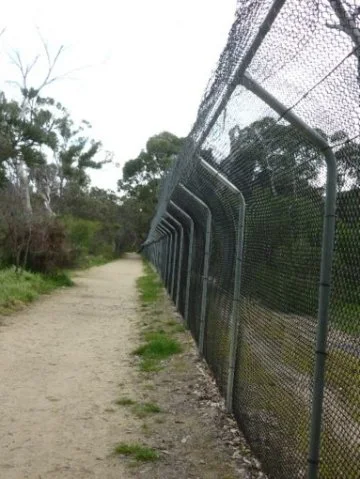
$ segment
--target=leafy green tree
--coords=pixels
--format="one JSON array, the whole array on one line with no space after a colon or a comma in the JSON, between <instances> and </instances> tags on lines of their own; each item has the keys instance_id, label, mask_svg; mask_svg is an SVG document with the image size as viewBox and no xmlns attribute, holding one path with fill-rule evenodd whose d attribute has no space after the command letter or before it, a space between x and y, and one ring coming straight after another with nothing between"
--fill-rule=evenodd
<instances>
[{"instance_id":1,"label":"leafy green tree","mask_svg":"<svg viewBox=\"0 0 360 479\"><path fill-rule=\"evenodd\" d=\"M146 145L146 150L141 151L137 158L127 161L123 168L123 178L118 181L118 189L124 196L133 196L137 186L152 183L155 185L180 151L183 140L168 132L163 132L148 139Z\"/></svg>"},{"instance_id":2,"label":"leafy green tree","mask_svg":"<svg viewBox=\"0 0 360 479\"><path fill-rule=\"evenodd\" d=\"M123 167L123 178L118 181L118 189L122 197L121 214L122 231L119 240L119 248L138 248L145 239L150 223L151 218L155 210L157 202L157 194L160 181L165 172L170 166L179 152L183 144L183 140L168 132L163 132L148 139L146 146L146 150L141 151L137 158L129 160Z\"/></svg>"},{"instance_id":3,"label":"leafy green tree","mask_svg":"<svg viewBox=\"0 0 360 479\"><path fill-rule=\"evenodd\" d=\"M338 147L335 147L335 154L337 162L338 176L338 188L340 191L346 188L348 189L352 187L360 188L360 144L357 142L349 138L346 132L342 131L338 131L331 137L331 141Z\"/></svg>"},{"instance_id":4,"label":"leafy green tree","mask_svg":"<svg viewBox=\"0 0 360 479\"><path fill-rule=\"evenodd\" d=\"M87 173L87 169L100 169L103 165L111 160L110 154L103 160L96 160L95 157L99 152L101 147L101 142L90 139L85 133L92 127L86 120L81 123L80 127L76 128L67 111L65 114L57 123L57 130L59 138L58 147L55 153L55 161L58 169L59 183L59 196L63 198L64 190L66 184L77 184L80 188L88 186L89 180Z\"/></svg>"},{"instance_id":5,"label":"leafy green tree","mask_svg":"<svg viewBox=\"0 0 360 479\"><path fill-rule=\"evenodd\" d=\"M44 147L54 150L57 144L57 138L54 128L54 123L52 109L56 106L54 100L47 98L34 97L35 93L31 90L22 94L28 103L29 107L22 106L14 100L8 101L4 94L0 94L0 138L1 142L0 153L0 162L3 168L7 169L12 173L18 184L25 210L31 214L31 206L29 185L30 181L30 172L46 164L46 151Z\"/></svg>"},{"instance_id":6,"label":"leafy green tree","mask_svg":"<svg viewBox=\"0 0 360 479\"><path fill-rule=\"evenodd\" d=\"M230 153L220 166L241 191L247 200L251 199L252 191L257 187L270 188L274 197L283 194L300 195L314 184L320 171L323 160L317 149L304 138L294 126L278 123L274 118L266 117L242 129L237 126L230 131Z\"/></svg>"}]
</instances>

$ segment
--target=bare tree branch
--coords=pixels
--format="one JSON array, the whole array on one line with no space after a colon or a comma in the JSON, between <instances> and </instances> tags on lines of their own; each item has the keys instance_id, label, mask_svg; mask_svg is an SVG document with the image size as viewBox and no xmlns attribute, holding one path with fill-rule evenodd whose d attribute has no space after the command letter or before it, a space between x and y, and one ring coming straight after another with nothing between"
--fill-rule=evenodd
<instances>
[{"instance_id":1,"label":"bare tree branch","mask_svg":"<svg viewBox=\"0 0 360 479\"><path fill-rule=\"evenodd\" d=\"M359 48L360 46L360 30L357 26L355 20L359 13L359 8L354 9L354 11L349 13L344 6L342 0L329 0L331 6L339 20L340 24L338 29L340 29L350 36L356 47ZM360 54L358 51L357 55L359 58ZM333 26L329 28L334 28Z\"/></svg>"},{"instance_id":2,"label":"bare tree branch","mask_svg":"<svg viewBox=\"0 0 360 479\"><path fill-rule=\"evenodd\" d=\"M326 24L329 28L336 29L343 32L349 36L355 46L353 53L356 57L358 62L358 81L360 84L360 29L357 25L356 21L358 16L360 13L360 7L355 8L354 6L349 4L346 0L328 0L334 12L339 20L339 25ZM346 5L346 9L344 5Z\"/></svg>"}]
</instances>

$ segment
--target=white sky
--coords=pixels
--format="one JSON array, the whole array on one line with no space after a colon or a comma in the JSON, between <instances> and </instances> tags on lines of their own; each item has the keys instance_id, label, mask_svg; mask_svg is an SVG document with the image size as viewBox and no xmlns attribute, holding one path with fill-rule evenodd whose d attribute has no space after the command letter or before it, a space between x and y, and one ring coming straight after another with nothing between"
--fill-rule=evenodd
<instances>
[{"instance_id":1,"label":"white sky","mask_svg":"<svg viewBox=\"0 0 360 479\"><path fill-rule=\"evenodd\" d=\"M38 27L53 53L62 43L67 49L57 67L58 74L80 67L89 66L50 86L44 93L62 102L76 120L87 119L93 126L92 135L103 142L104 148L114 152L116 162L122 167L125 161L136 156L145 145L147 139L154 134L167 130L179 136L186 136L195 120L198 106L210 75L227 40L227 35L234 18L236 0L104 0L97 2L78 0L55 2L47 0L16 0L2 4L0 28L7 27L1 39L0 70L0 87L11 96L11 88L6 82L17 78L18 73L9 60L8 53L17 48L26 62L42 50L36 27ZM93 183L100 187L116 189L116 180L121 176L121 169L109 166L92 176ZM41 63L32 78L41 77Z\"/></svg>"}]
</instances>

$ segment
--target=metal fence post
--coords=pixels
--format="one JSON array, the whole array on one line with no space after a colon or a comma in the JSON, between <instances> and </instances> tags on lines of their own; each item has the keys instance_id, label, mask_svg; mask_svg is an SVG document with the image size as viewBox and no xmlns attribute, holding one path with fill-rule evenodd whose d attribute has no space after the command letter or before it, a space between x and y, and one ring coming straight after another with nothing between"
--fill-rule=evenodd
<instances>
[{"instance_id":1,"label":"metal fence post","mask_svg":"<svg viewBox=\"0 0 360 479\"><path fill-rule=\"evenodd\" d=\"M240 190L234 185L223 175L203 159L201 157L200 165L211 175L219 180L224 186L237 195L239 203L237 224L236 229L235 260L234 285L232 307L230 319L230 328L229 335L230 339L229 358L229 366L227 383L226 402L227 411L232 413L234 376L237 352L237 347L239 335L239 325L240 321L239 312L239 306L241 294L241 276L243 256L244 231L245 215L245 200Z\"/></svg>"},{"instance_id":2,"label":"metal fence post","mask_svg":"<svg viewBox=\"0 0 360 479\"><path fill-rule=\"evenodd\" d=\"M178 241L176 228L165 219L163 217L162 221L166 226L169 229L174 233L174 238L172 251L171 256L170 269L171 267L171 288L169 292L172 299L174 300L175 275L176 261L176 256ZM169 286L170 288L170 284L169 282ZM170 277L169 280L170 282Z\"/></svg>"},{"instance_id":3,"label":"metal fence post","mask_svg":"<svg viewBox=\"0 0 360 479\"><path fill-rule=\"evenodd\" d=\"M162 225L160 224L156 227L159 229L165 234L167 239L166 244L165 250L164 265L164 278L163 280L166 288L168 289L168 285L169 271L170 269L169 264L171 252L171 244L172 240L171 233Z\"/></svg>"},{"instance_id":4,"label":"metal fence post","mask_svg":"<svg viewBox=\"0 0 360 479\"><path fill-rule=\"evenodd\" d=\"M190 288L192 267L193 251L194 229L194 222L190 215L189 215L173 201L170 201L170 205L173 207L189 222L190 226L188 252L187 275L185 296L184 319L187 326L189 325L189 320L188 316L189 306Z\"/></svg>"},{"instance_id":5,"label":"metal fence post","mask_svg":"<svg viewBox=\"0 0 360 479\"><path fill-rule=\"evenodd\" d=\"M336 190L337 169L335 156L327 141L288 108L280 102L247 74L244 75L240 83L251 91L292 124L299 128L308 139L323 152L327 166L326 191L323 227L318 306L318 320L315 355L314 384L312 407L310 441L308 463L308 479L314 479L318 478L323 401L325 382L325 368L329 312L331 277L335 234Z\"/></svg>"},{"instance_id":6,"label":"metal fence post","mask_svg":"<svg viewBox=\"0 0 360 479\"><path fill-rule=\"evenodd\" d=\"M183 236L184 238L183 228L182 224L168 212L166 212L167 217L177 225L180 229L180 238L179 249L178 262L177 281L176 298L175 305L176 303L176 308L179 309L179 299L180 287L181 273L183 254Z\"/></svg>"},{"instance_id":7,"label":"metal fence post","mask_svg":"<svg viewBox=\"0 0 360 479\"><path fill-rule=\"evenodd\" d=\"M160 234L160 236L156 243L155 256L156 268L162 280L164 281L164 270L163 263L164 265L163 258L163 254L165 254L164 250L166 246L166 243L167 239L163 232L162 234L160 229L155 230Z\"/></svg>"},{"instance_id":8,"label":"metal fence post","mask_svg":"<svg viewBox=\"0 0 360 479\"><path fill-rule=\"evenodd\" d=\"M201 306L200 325L199 338L199 350L201 355L203 355L204 349L205 328L206 316L207 295L208 283L209 279L208 275L209 273L210 251L211 238L212 218L211 210L210 209L203 200L202 200L186 187L181 183L179 185L182 189L185 192L194 200L204 208L206 209L207 213L206 225L205 240L204 262L203 273L202 291Z\"/></svg>"}]
</instances>

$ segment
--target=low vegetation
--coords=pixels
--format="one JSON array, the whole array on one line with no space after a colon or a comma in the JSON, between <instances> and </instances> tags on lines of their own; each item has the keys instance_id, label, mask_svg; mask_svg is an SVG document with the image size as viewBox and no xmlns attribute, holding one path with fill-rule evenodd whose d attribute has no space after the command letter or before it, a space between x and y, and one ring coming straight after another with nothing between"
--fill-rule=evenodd
<instances>
[{"instance_id":1,"label":"low vegetation","mask_svg":"<svg viewBox=\"0 0 360 479\"><path fill-rule=\"evenodd\" d=\"M157 371L161 366L161 362L169 357L182 351L182 347L178 340L163 332L150 332L145 334L145 338L146 342L136 349L133 353L141 358L140 369L145 372Z\"/></svg>"},{"instance_id":2,"label":"low vegetation","mask_svg":"<svg viewBox=\"0 0 360 479\"><path fill-rule=\"evenodd\" d=\"M235 451L222 443L217 436L213 410L210 415L203 401L199 401L197 391L206 391L206 398L210 392L208 380L196 367L198 358L189 334L184 334L185 330L157 277L153 270L145 263L144 275L138 282L140 313L139 329L141 344L133 353L140 359L132 362L135 367L140 366L141 373L137 374L137 387L135 391L124 384L119 384L120 391L129 391L116 401L121 408L118 414L125 416L128 425L130 412L137 419L125 443L116 446L117 453L134 459L125 463L133 469L129 473L129 477L143 475L147 477L207 477L236 478L234 461L230 458ZM152 447L151 451L159 454L163 460L151 462L144 466L142 459L136 459L139 444L142 448L146 444L146 458L148 447ZM143 374L144 371L157 372L152 374Z\"/></svg>"},{"instance_id":3,"label":"low vegetation","mask_svg":"<svg viewBox=\"0 0 360 479\"><path fill-rule=\"evenodd\" d=\"M158 299L162 291L162 286L160 281L157 275L154 271L149 264L145 263L144 268L144 275L137 279L137 285L140 295L140 299L143 306L148 304L155 303Z\"/></svg>"},{"instance_id":4,"label":"low vegetation","mask_svg":"<svg viewBox=\"0 0 360 479\"><path fill-rule=\"evenodd\" d=\"M115 404L122 406L127 406L134 405L135 403L135 401L130 398L126 397L124 397L117 399L115 402Z\"/></svg>"},{"instance_id":5,"label":"low vegetation","mask_svg":"<svg viewBox=\"0 0 360 479\"><path fill-rule=\"evenodd\" d=\"M182 352L182 347L179 341L174 336L175 333L184 331L183 326L173 320L162 322L160 327L156 317L151 316L151 321L142 323L144 328L142 333L143 343L132 353L140 358L140 370L144 372L155 372L162 368L162 362L173 355ZM148 263L144 263L144 275L139 278L137 282L138 289L142 306L151 306L156 307L164 293L160 280L158 276Z\"/></svg>"},{"instance_id":6,"label":"low vegetation","mask_svg":"<svg viewBox=\"0 0 360 479\"><path fill-rule=\"evenodd\" d=\"M143 418L149 415L156 414L158 414L162 412L161 408L155 403L153 402L147 402L145 403L141 403L134 405L133 409L132 410L135 415L140 418Z\"/></svg>"},{"instance_id":7,"label":"low vegetation","mask_svg":"<svg viewBox=\"0 0 360 479\"><path fill-rule=\"evenodd\" d=\"M69 276L64 272L56 274L48 275L37 273L33 273L26 271L16 272L14 268L0 269L0 314L6 314L18 308L24 304L34 301L40 294L48 293L59 287L67 287L72 285L73 283Z\"/></svg>"},{"instance_id":8,"label":"low vegetation","mask_svg":"<svg viewBox=\"0 0 360 479\"><path fill-rule=\"evenodd\" d=\"M143 418L149 415L161 413L162 411L158 404L154 402L149 402L139 403L132 399L127 397L122 397L115 401L115 404L126 407L131 406L131 409L134 415L140 418Z\"/></svg>"},{"instance_id":9,"label":"low vegetation","mask_svg":"<svg viewBox=\"0 0 360 479\"><path fill-rule=\"evenodd\" d=\"M141 444L135 443L120 443L114 448L114 453L117 454L131 457L132 458L139 462L152 462L158 460L160 456L158 452L152 448Z\"/></svg>"}]
</instances>

